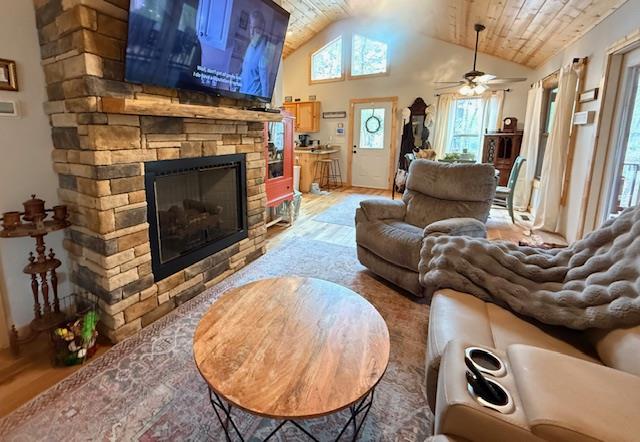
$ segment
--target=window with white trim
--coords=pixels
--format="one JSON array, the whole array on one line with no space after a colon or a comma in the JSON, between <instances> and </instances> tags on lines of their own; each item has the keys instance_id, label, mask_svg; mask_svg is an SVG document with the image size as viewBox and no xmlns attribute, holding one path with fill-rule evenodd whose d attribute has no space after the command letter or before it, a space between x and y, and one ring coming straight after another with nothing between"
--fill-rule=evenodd
<instances>
[{"instance_id":1,"label":"window with white trim","mask_svg":"<svg viewBox=\"0 0 640 442\"><path fill-rule=\"evenodd\" d=\"M484 100L480 97L458 99L453 102L453 110L450 142L445 153L451 153L472 155L474 159L479 159L481 155L482 149L484 105Z\"/></svg>"},{"instance_id":2,"label":"window with white trim","mask_svg":"<svg viewBox=\"0 0 640 442\"><path fill-rule=\"evenodd\" d=\"M357 34L353 34L352 40L351 57L351 77L357 77L371 75L382 74L387 72L388 64L388 46L386 43L379 41Z\"/></svg>"},{"instance_id":3,"label":"window with white trim","mask_svg":"<svg viewBox=\"0 0 640 442\"><path fill-rule=\"evenodd\" d=\"M343 78L342 47L342 37L340 36L318 50L311 54L311 82L318 81L322 81L339 80Z\"/></svg>"}]
</instances>

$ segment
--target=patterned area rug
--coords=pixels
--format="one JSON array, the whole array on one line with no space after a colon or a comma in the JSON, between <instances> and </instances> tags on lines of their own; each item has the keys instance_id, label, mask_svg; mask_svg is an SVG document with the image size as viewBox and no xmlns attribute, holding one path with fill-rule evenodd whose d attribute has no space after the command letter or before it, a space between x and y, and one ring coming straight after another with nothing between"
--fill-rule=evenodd
<instances>
[{"instance_id":1,"label":"patterned area rug","mask_svg":"<svg viewBox=\"0 0 640 442\"><path fill-rule=\"evenodd\" d=\"M312 219L315 221L348 226L355 227L355 212L362 200L373 199L380 198L373 195L349 195L342 200L339 204L335 204L319 214Z\"/></svg>"},{"instance_id":2,"label":"patterned area rug","mask_svg":"<svg viewBox=\"0 0 640 442\"><path fill-rule=\"evenodd\" d=\"M258 279L277 276L293 275L322 278L348 287L364 296L381 312L389 327L391 342L390 364L376 391L374 403L358 440L367 441L423 441L429 436L432 418L426 401L424 364L427 338L428 306L416 304L370 274L356 261L355 249L312 240L293 240L271 251L242 270L110 350L83 368L0 421L0 441L43 441L129 440L146 441L175 440L224 440L224 435L208 399L208 391L193 362L192 345L193 334L199 320L210 306L225 290ZM246 440L262 440L279 423L234 409L234 418ZM348 418L348 410L326 417L304 421L303 425L321 440L333 440ZM308 441L301 431L288 424L271 440L284 441Z\"/></svg>"}]
</instances>

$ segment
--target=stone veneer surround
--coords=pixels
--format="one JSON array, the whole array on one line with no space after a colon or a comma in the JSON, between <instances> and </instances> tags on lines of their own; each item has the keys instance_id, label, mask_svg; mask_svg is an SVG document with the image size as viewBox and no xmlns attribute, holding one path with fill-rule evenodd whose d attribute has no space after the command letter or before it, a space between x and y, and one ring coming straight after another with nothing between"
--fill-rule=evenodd
<instances>
[{"instance_id":1,"label":"stone veneer surround","mask_svg":"<svg viewBox=\"0 0 640 442\"><path fill-rule=\"evenodd\" d=\"M61 202L69 205L71 226L66 234L65 245L70 255L72 280L80 292L98 295L101 314L101 330L114 342L124 339L258 257L265 252L265 162L263 158L263 123L228 120L106 113L102 111L102 97L117 97L151 101L157 115L164 104L235 105L235 101L189 92L125 83L123 79L128 0L34 0L49 102L45 103L45 110L51 118L54 168L59 175L59 194ZM248 238L163 280L155 280L152 271L144 185L144 161L231 154L246 153L247 179Z\"/></svg>"}]
</instances>

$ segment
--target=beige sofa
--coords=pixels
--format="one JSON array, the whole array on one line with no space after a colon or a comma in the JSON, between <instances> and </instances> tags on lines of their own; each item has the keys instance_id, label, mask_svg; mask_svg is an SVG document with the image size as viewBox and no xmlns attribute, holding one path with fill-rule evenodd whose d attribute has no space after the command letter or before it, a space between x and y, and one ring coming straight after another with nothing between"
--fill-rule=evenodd
<instances>
[{"instance_id":1,"label":"beige sofa","mask_svg":"<svg viewBox=\"0 0 640 442\"><path fill-rule=\"evenodd\" d=\"M455 439L484 441L511 440L554 440L577 441L612 440L640 440L640 420L636 418L640 409L640 327L607 331L591 330L584 332L544 325L518 316L494 304L487 303L471 295L451 290L440 290L433 296L430 312L427 357L427 388L429 403L436 416L435 432ZM512 396L513 409L506 413L501 413L478 403L469 390L465 377L464 352L471 346L485 348L500 356L507 369L502 377L485 376L501 383Z\"/></svg>"},{"instance_id":2,"label":"beige sofa","mask_svg":"<svg viewBox=\"0 0 640 442\"><path fill-rule=\"evenodd\" d=\"M411 164L402 200L367 200L360 203L360 208L356 210L356 233L357 253L359 261L373 272L419 297L425 296L418 277L418 267L422 242L425 236L442 234L460 236L486 237L485 223L489 214L496 187L494 166L486 164L450 164L424 160L414 160Z\"/></svg>"}]
</instances>

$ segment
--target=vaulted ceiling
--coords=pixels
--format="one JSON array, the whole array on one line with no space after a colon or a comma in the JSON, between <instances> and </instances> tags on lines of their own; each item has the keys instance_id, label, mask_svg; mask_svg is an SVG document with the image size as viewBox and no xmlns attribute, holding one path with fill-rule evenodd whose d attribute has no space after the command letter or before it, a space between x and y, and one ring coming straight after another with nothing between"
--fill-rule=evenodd
<instances>
[{"instance_id":1,"label":"vaulted ceiling","mask_svg":"<svg viewBox=\"0 0 640 442\"><path fill-rule=\"evenodd\" d=\"M552 56L575 41L628 0L281 0L282 6L292 13L284 51L286 57L332 22L351 17L378 15L378 20L384 20L395 14L405 14L410 11L409 19L419 21L421 32L441 40L472 48L475 42L474 23L483 23L487 28L481 36L479 48L482 52L535 68Z\"/></svg>"}]
</instances>

